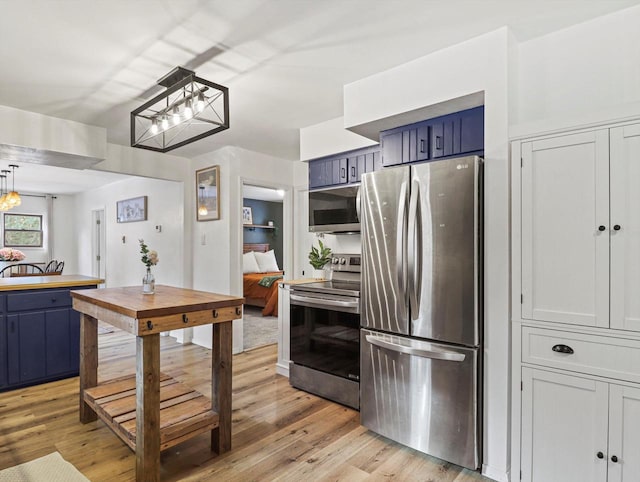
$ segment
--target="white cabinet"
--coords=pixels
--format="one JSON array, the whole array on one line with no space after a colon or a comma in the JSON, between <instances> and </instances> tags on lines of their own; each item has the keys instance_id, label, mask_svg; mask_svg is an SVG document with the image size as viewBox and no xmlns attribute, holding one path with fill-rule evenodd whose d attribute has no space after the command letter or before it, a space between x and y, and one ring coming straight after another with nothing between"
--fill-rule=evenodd
<instances>
[{"instance_id":1,"label":"white cabinet","mask_svg":"<svg viewBox=\"0 0 640 482\"><path fill-rule=\"evenodd\" d=\"M640 331L640 258L640 125L630 125L528 141L521 143L521 265L522 319Z\"/></svg>"},{"instance_id":2,"label":"white cabinet","mask_svg":"<svg viewBox=\"0 0 640 482\"><path fill-rule=\"evenodd\" d=\"M550 372L526 367L522 369L522 480L530 482L628 482L640 480L640 436L637 429L640 418L640 389L604 382L589 378Z\"/></svg>"},{"instance_id":3,"label":"white cabinet","mask_svg":"<svg viewBox=\"0 0 640 482\"><path fill-rule=\"evenodd\" d=\"M610 222L612 227L611 240L611 328L626 330L640 331L640 124L636 124L610 129L611 159Z\"/></svg>"},{"instance_id":4,"label":"white cabinet","mask_svg":"<svg viewBox=\"0 0 640 482\"><path fill-rule=\"evenodd\" d=\"M289 286L286 282L279 285L278 314L278 357L276 367L276 373L289 377L290 341L290 293Z\"/></svg>"},{"instance_id":5,"label":"white cabinet","mask_svg":"<svg viewBox=\"0 0 640 482\"><path fill-rule=\"evenodd\" d=\"M512 153L512 341L513 364L512 395L512 463L516 474L520 469L524 481L562 482L583 481L621 482L640 481L640 341L640 123L622 123L605 127L514 141Z\"/></svg>"}]
</instances>

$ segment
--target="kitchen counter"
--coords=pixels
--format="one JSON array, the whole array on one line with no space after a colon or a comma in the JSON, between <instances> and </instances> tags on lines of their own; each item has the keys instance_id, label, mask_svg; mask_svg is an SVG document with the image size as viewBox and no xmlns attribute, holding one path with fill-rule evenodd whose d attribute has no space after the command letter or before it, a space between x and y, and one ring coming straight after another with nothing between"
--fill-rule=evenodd
<instances>
[{"instance_id":1,"label":"kitchen counter","mask_svg":"<svg viewBox=\"0 0 640 482\"><path fill-rule=\"evenodd\" d=\"M79 275L48 275L0 278L0 351L4 356L0 357L0 392L79 375L79 358L80 314L72 308L71 290L87 290L104 282L102 279Z\"/></svg>"},{"instance_id":2,"label":"kitchen counter","mask_svg":"<svg viewBox=\"0 0 640 482\"><path fill-rule=\"evenodd\" d=\"M22 276L16 277L0 278L0 291L13 291L39 289L72 287L83 286L95 286L99 284L104 283L103 279L79 275L45 275L41 276Z\"/></svg>"}]
</instances>

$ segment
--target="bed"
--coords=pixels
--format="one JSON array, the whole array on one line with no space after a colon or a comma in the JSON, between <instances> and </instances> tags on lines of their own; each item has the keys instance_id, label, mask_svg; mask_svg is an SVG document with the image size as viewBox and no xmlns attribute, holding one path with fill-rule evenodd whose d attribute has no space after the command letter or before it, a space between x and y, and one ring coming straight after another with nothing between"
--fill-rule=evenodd
<instances>
[{"instance_id":1,"label":"bed","mask_svg":"<svg viewBox=\"0 0 640 482\"><path fill-rule=\"evenodd\" d=\"M278 288L282 280L283 271L279 270L273 252L270 248L269 244L256 243L252 244L246 243L243 246L243 295L245 298L245 304L262 308L262 316L277 316L278 312ZM252 265L250 252L256 257L256 252L261 260L267 260L260 264ZM271 268L266 271L262 268Z\"/></svg>"}]
</instances>

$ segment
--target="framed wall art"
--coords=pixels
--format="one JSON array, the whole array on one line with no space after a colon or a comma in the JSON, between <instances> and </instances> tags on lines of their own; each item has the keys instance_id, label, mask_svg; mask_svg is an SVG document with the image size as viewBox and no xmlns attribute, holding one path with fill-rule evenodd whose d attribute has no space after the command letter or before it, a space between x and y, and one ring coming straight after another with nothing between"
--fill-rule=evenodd
<instances>
[{"instance_id":1,"label":"framed wall art","mask_svg":"<svg viewBox=\"0 0 640 482\"><path fill-rule=\"evenodd\" d=\"M242 210L242 223L245 224L253 224L252 212L252 208L250 207L243 207Z\"/></svg>"},{"instance_id":2,"label":"framed wall art","mask_svg":"<svg viewBox=\"0 0 640 482\"><path fill-rule=\"evenodd\" d=\"M197 221L208 221L220 219L220 193L219 189L220 177L220 166L210 166L196 171L196 209Z\"/></svg>"},{"instance_id":3,"label":"framed wall art","mask_svg":"<svg viewBox=\"0 0 640 482\"><path fill-rule=\"evenodd\" d=\"M122 223L143 221L147 220L147 196L142 196L120 201L117 201L117 222Z\"/></svg>"}]
</instances>

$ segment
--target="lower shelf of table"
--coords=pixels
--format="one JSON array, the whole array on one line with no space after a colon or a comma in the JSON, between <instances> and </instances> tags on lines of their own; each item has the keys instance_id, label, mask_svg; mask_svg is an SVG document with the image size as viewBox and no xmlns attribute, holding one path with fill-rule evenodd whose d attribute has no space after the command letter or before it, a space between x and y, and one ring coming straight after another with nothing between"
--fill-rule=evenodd
<instances>
[{"instance_id":1,"label":"lower shelf of table","mask_svg":"<svg viewBox=\"0 0 640 482\"><path fill-rule=\"evenodd\" d=\"M219 426L219 415L211 409L211 401L205 396L184 384L166 375L160 373L160 450L164 450L197 435L213 429ZM84 400L97 414L100 419L134 451L136 444L136 385L135 374L109 381L84 391Z\"/></svg>"}]
</instances>

